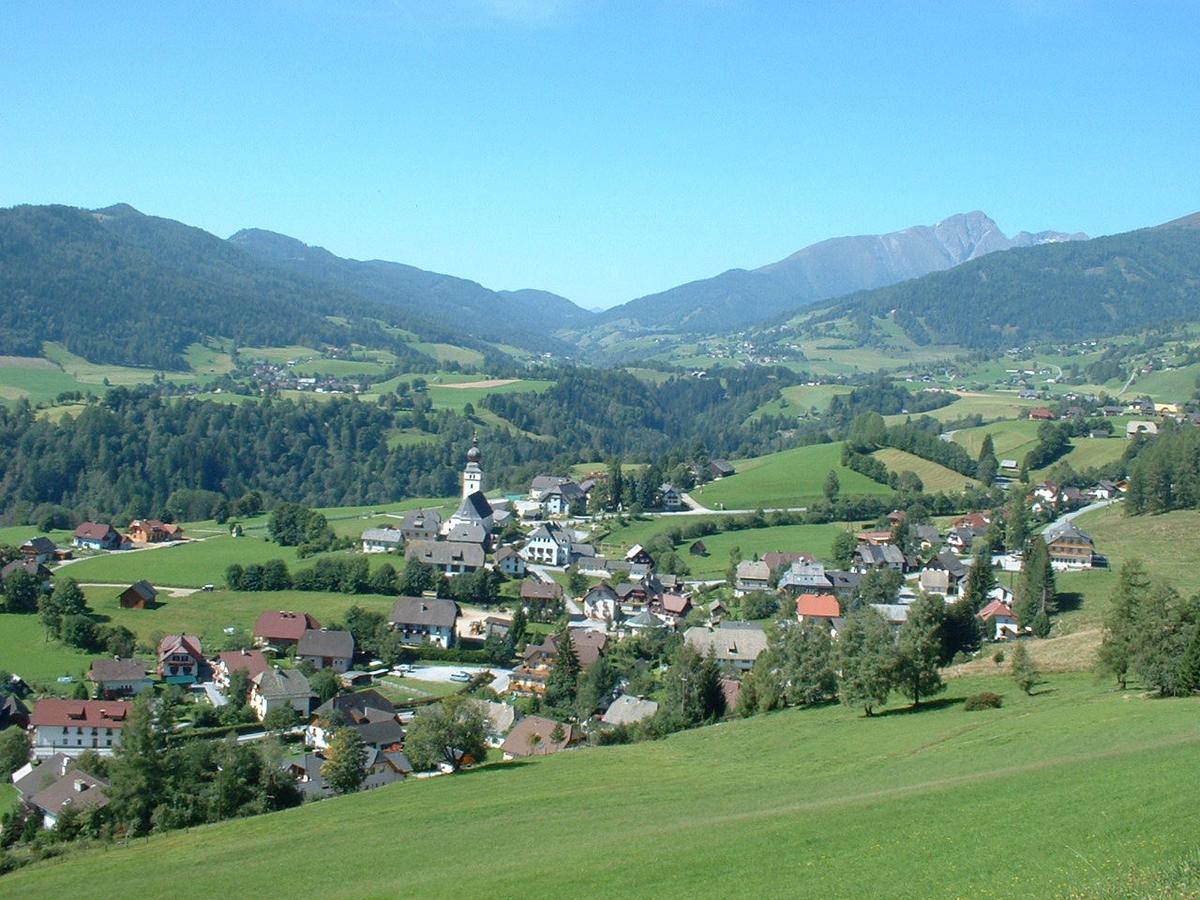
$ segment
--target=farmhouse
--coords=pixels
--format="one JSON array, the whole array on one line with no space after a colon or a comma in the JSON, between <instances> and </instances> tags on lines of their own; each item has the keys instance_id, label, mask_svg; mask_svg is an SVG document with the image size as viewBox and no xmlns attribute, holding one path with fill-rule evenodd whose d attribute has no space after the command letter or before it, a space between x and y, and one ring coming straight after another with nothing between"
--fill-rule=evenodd
<instances>
[{"instance_id":1,"label":"farmhouse","mask_svg":"<svg viewBox=\"0 0 1200 900\"><path fill-rule=\"evenodd\" d=\"M71 768L59 778L32 796L26 801L30 807L42 815L43 828L54 829L66 809L80 811L105 806L110 802L106 791L111 786L109 782L76 768Z\"/></svg>"},{"instance_id":2,"label":"farmhouse","mask_svg":"<svg viewBox=\"0 0 1200 900\"><path fill-rule=\"evenodd\" d=\"M364 762L365 777L359 790L369 790L403 780L413 772L413 766L404 752L400 750L383 750L368 748ZM306 799L332 794L332 790L325 782L320 770L326 761L325 757L316 753L306 753L303 757L284 763L284 767L295 780Z\"/></svg>"},{"instance_id":3,"label":"farmhouse","mask_svg":"<svg viewBox=\"0 0 1200 900\"><path fill-rule=\"evenodd\" d=\"M634 544L626 553L624 559L627 563L653 567L654 563L653 556L640 544Z\"/></svg>"},{"instance_id":4,"label":"farmhouse","mask_svg":"<svg viewBox=\"0 0 1200 900\"><path fill-rule=\"evenodd\" d=\"M438 510L417 509L408 512L402 521L400 528L401 537L404 542L423 540L436 540L441 531L442 523L442 517Z\"/></svg>"},{"instance_id":5,"label":"farmhouse","mask_svg":"<svg viewBox=\"0 0 1200 900\"><path fill-rule=\"evenodd\" d=\"M710 473L714 479L718 479L731 476L737 472L735 468L729 461L722 459L710 460L709 469Z\"/></svg>"},{"instance_id":6,"label":"farmhouse","mask_svg":"<svg viewBox=\"0 0 1200 900\"><path fill-rule=\"evenodd\" d=\"M758 657L767 647L766 633L761 626L750 622L723 622L718 626L693 626L684 632L684 639L703 656L713 653L717 662L726 670L737 672L749 671Z\"/></svg>"},{"instance_id":7,"label":"farmhouse","mask_svg":"<svg viewBox=\"0 0 1200 900\"><path fill-rule=\"evenodd\" d=\"M1049 553L1053 565L1066 568L1091 568L1094 557L1094 545L1091 537L1076 526L1071 520L1057 522L1048 527L1043 534Z\"/></svg>"},{"instance_id":8,"label":"farmhouse","mask_svg":"<svg viewBox=\"0 0 1200 900\"><path fill-rule=\"evenodd\" d=\"M253 635L258 644L279 647L284 647L297 644L307 629L321 629L320 623L312 616L306 613L279 610L281 611L266 611L260 614L255 624Z\"/></svg>"},{"instance_id":9,"label":"farmhouse","mask_svg":"<svg viewBox=\"0 0 1200 900\"><path fill-rule=\"evenodd\" d=\"M262 651L242 649L238 650L221 652L213 668L214 680L218 686L225 687L229 685L231 675L237 671L245 671L250 680L271 666Z\"/></svg>"},{"instance_id":10,"label":"farmhouse","mask_svg":"<svg viewBox=\"0 0 1200 900\"><path fill-rule=\"evenodd\" d=\"M319 749L326 749L337 728L343 725L359 728L391 722L399 728L395 709L392 703L376 691L371 689L338 695L322 704L313 711L311 719L305 730L305 741L307 745ZM398 742L403 742L403 730L389 733ZM375 733L366 735L375 738L388 738L379 728Z\"/></svg>"},{"instance_id":11,"label":"farmhouse","mask_svg":"<svg viewBox=\"0 0 1200 900\"><path fill-rule=\"evenodd\" d=\"M31 727L34 733L33 750L35 757L44 758L60 752L76 756L86 750L93 750L102 755L110 755L120 740L120 732L126 722L130 704L124 701L43 699L37 703L31 716Z\"/></svg>"},{"instance_id":12,"label":"farmhouse","mask_svg":"<svg viewBox=\"0 0 1200 900\"><path fill-rule=\"evenodd\" d=\"M366 529L362 532L361 539L362 553L382 553L397 552L404 544L404 535L399 529L388 527Z\"/></svg>"},{"instance_id":13,"label":"farmhouse","mask_svg":"<svg viewBox=\"0 0 1200 900\"><path fill-rule=\"evenodd\" d=\"M161 640L158 649L158 672L165 682L173 684L189 684L199 680L200 668L204 662L200 638L194 635L183 634L165 635Z\"/></svg>"},{"instance_id":14,"label":"farmhouse","mask_svg":"<svg viewBox=\"0 0 1200 900\"><path fill-rule=\"evenodd\" d=\"M526 572L526 562L515 549L505 545L496 551L495 558L496 566L502 573L511 577L523 577Z\"/></svg>"},{"instance_id":15,"label":"farmhouse","mask_svg":"<svg viewBox=\"0 0 1200 900\"><path fill-rule=\"evenodd\" d=\"M76 547L95 550L117 550L121 544L121 535L108 523L84 522L76 528L73 535L73 543Z\"/></svg>"},{"instance_id":16,"label":"farmhouse","mask_svg":"<svg viewBox=\"0 0 1200 900\"><path fill-rule=\"evenodd\" d=\"M39 563L33 558L14 560L0 568L0 583L6 580L20 571L40 579L44 584L48 585L53 573L43 564Z\"/></svg>"},{"instance_id":17,"label":"farmhouse","mask_svg":"<svg viewBox=\"0 0 1200 900\"><path fill-rule=\"evenodd\" d=\"M563 588L557 582L542 582L531 579L527 579L521 583L520 595L522 600L543 603L549 602L556 603L563 599Z\"/></svg>"},{"instance_id":18,"label":"farmhouse","mask_svg":"<svg viewBox=\"0 0 1200 900\"><path fill-rule=\"evenodd\" d=\"M765 561L757 561L745 560L737 564L734 596L739 596L758 591L769 591L770 587L771 570Z\"/></svg>"},{"instance_id":19,"label":"farmhouse","mask_svg":"<svg viewBox=\"0 0 1200 900\"><path fill-rule=\"evenodd\" d=\"M130 539L136 543L147 544L183 540L183 530L180 526L153 519L136 519L130 522L127 532Z\"/></svg>"},{"instance_id":20,"label":"farmhouse","mask_svg":"<svg viewBox=\"0 0 1200 900\"><path fill-rule=\"evenodd\" d=\"M88 680L95 684L101 699L117 699L121 697L135 695L152 685L145 663L134 659L119 658L94 659L88 673Z\"/></svg>"},{"instance_id":21,"label":"farmhouse","mask_svg":"<svg viewBox=\"0 0 1200 900\"><path fill-rule=\"evenodd\" d=\"M37 536L27 541L20 546L19 551L23 559L40 565L52 561L58 548L50 539L44 536Z\"/></svg>"},{"instance_id":22,"label":"farmhouse","mask_svg":"<svg viewBox=\"0 0 1200 900\"><path fill-rule=\"evenodd\" d=\"M330 668L339 673L348 671L354 654L355 640L349 631L328 630L323 628L306 630L297 645L297 658L303 662L307 662L315 669Z\"/></svg>"},{"instance_id":23,"label":"farmhouse","mask_svg":"<svg viewBox=\"0 0 1200 900\"><path fill-rule=\"evenodd\" d=\"M526 717L515 725L501 745L501 749L505 760L536 755L547 755L565 750L582 741L584 736L577 726L558 722L536 715ZM557 731L562 731L562 738L556 741L552 737Z\"/></svg>"},{"instance_id":24,"label":"farmhouse","mask_svg":"<svg viewBox=\"0 0 1200 900\"><path fill-rule=\"evenodd\" d=\"M459 613L457 604L451 599L400 597L395 601L389 619L392 628L399 633L403 642L411 644L429 643L441 647L452 647L455 642L455 623Z\"/></svg>"},{"instance_id":25,"label":"farmhouse","mask_svg":"<svg viewBox=\"0 0 1200 900\"><path fill-rule=\"evenodd\" d=\"M147 581L141 580L126 588L119 596L119 603L122 608L129 609L143 609L154 608L158 591Z\"/></svg>"},{"instance_id":26,"label":"farmhouse","mask_svg":"<svg viewBox=\"0 0 1200 900\"><path fill-rule=\"evenodd\" d=\"M289 706L302 716L308 715L312 692L307 678L299 670L275 667L264 670L254 677L251 681L249 704L260 721L264 720L269 713L275 709Z\"/></svg>"},{"instance_id":27,"label":"farmhouse","mask_svg":"<svg viewBox=\"0 0 1200 900\"><path fill-rule=\"evenodd\" d=\"M673 485L669 483L664 483L659 486L658 494L661 499L661 505L663 509L670 511L675 511L681 509L683 505L682 493Z\"/></svg>"},{"instance_id":28,"label":"farmhouse","mask_svg":"<svg viewBox=\"0 0 1200 900\"><path fill-rule=\"evenodd\" d=\"M416 560L432 566L449 576L475 571L483 567L485 560L484 548L478 544L453 541L415 541L408 544L405 555L408 560Z\"/></svg>"}]
</instances>

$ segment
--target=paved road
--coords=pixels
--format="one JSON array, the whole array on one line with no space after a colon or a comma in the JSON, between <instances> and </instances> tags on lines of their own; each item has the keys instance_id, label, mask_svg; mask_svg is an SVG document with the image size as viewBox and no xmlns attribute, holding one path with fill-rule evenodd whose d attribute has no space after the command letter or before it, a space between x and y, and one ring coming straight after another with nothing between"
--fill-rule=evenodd
<instances>
[{"instance_id":1,"label":"paved road","mask_svg":"<svg viewBox=\"0 0 1200 900\"><path fill-rule=\"evenodd\" d=\"M512 671L501 667L466 664L423 664L415 667L412 672L406 673L404 677L424 681L444 683L452 683L451 675L461 672L468 672L472 674L489 671L496 675L508 675Z\"/></svg>"},{"instance_id":2,"label":"paved road","mask_svg":"<svg viewBox=\"0 0 1200 900\"><path fill-rule=\"evenodd\" d=\"M188 597L202 590L202 588L165 587L157 587L156 590L168 593L170 597L177 598ZM129 587L129 583L80 583L80 587L87 588L91 587L98 588L104 588L125 589Z\"/></svg>"},{"instance_id":3,"label":"paved road","mask_svg":"<svg viewBox=\"0 0 1200 900\"><path fill-rule=\"evenodd\" d=\"M1114 503L1118 503L1120 498L1113 498L1115 499L1097 501L1075 510L1063 514L1047 526L1048 528L1061 522L1070 521L1079 516L1092 511L1104 508Z\"/></svg>"},{"instance_id":4,"label":"paved road","mask_svg":"<svg viewBox=\"0 0 1200 900\"><path fill-rule=\"evenodd\" d=\"M682 500L692 508L675 512L655 512L646 514L656 517L664 517L706 515L725 515L746 514L757 513L757 509L714 509L706 507L687 493L683 493ZM783 507L781 508L765 508L764 512L806 512L808 507Z\"/></svg>"}]
</instances>

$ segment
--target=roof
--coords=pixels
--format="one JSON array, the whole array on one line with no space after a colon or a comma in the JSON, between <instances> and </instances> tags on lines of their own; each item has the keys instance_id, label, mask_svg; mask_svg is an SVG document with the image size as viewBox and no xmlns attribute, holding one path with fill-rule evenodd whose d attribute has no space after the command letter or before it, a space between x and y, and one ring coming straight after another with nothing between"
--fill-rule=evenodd
<instances>
[{"instance_id":1,"label":"roof","mask_svg":"<svg viewBox=\"0 0 1200 900\"><path fill-rule=\"evenodd\" d=\"M566 476L542 475L538 475L532 479L530 490L531 493L545 492L556 488L572 479Z\"/></svg>"},{"instance_id":2,"label":"roof","mask_svg":"<svg viewBox=\"0 0 1200 900\"><path fill-rule=\"evenodd\" d=\"M475 491L464 497L458 509L452 518L469 521L482 521L493 516L494 510L482 491Z\"/></svg>"},{"instance_id":3,"label":"roof","mask_svg":"<svg viewBox=\"0 0 1200 900\"><path fill-rule=\"evenodd\" d=\"M147 667L143 662L133 659L109 658L102 658L93 661L90 668L89 677L93 682L136 681L147 678Z\"/></svg>"},{"instance_id":4,"label":"roof","mask_svg":"<svg viewBox=\"0 0 1200 900\"><path fill-rule=\"evenodd\" d=\"M293 669L269 668L253 677L252 681L262 696L268 698L287 698L310 695L311 691L308 680L300 671Z\"/></svg>"},{"instance_id":5,"label":"roof","mask_svg":"<svg viewBox=\"0 0 1200 900\"><path fill-rule=\"evenodd\" d=\"M57 548L54 542L44 536L37 536L27 541L21 545L22 549L29 548L40 554L47 553L53 553Z\"/></svg>"},{"instance_id":6,"label":"roof","mask_svg":"<svg viewBox=\"0 0 1200 900\"><path fill-rule=\"evenodd\" d=\"M1060 520L1047 527L1042 536L1047 545L1062 540L1074 543L1085 543L1089 545L1093 544L1091 537L1080 529L1070 520Z\"/></svg>"},{"instance_id":7,"label":"roof","mask_svg":"<svg viewBox=\"0 0 1200 900\"><path fill-rule=\"evenodd\" d=\"M661 600L662 609L666 612L674 614L685 614L691 606L691 600L688 595L673 593L664 593Z\"/></svg>"},{"instance_id":8,"label":"roof","mask_svg":"<svg viewBox=\"0 0 1200 900\"><path fill-rule=\"evenodd\" d=\"M585 668L598 660L607 647L608 637L604 632L589 629L573 628L570 632L573 649L581 667ZM535 656L542 656L552 659L558 654L557 635L551 634L546 637L541 645L528 645L524 656L527 660Z\"/></svg>"},{"instance_id":9,"label":"roof","mask_svg":"<svg viewBox=\"0 0 1200 900\"><path fill-rule=\"evenodd\" d=\"M771 570L765 561L752 561L749 560L738 563L736 570L736 576L738 580L746 580L769 581L771 574Z\"/></svg>"},{"instance_id":10,"label":"roof","mask_svg":"<svg viewBox=\"0 0 1200 900\"><path fill-rule=\"evenodd\" d=\"M236 671L246 671L251 679L271 666L264 654L258 650L244 650L222 651L218 656L219 661L229 673Z\"/></svg>"},{"instance_id":11,"label":"roof","mask_svg":"<svg viewBox=\"0 0 1200 900\"><path fill-rule=\"evenodd\" d=\"M366 744L376 746L403 745L405 738L405 729L394 716L390 718L363 721L351 725Z\"/></svg>"},{"instance_id":12,"label":"roof","mask_svg":"<svg viewBox=\"0 0 1200 900\"><path fill-rule=\"evenodd\" d=\"M458 615L458 606L452 599L401 597L394 602L389 619L393 624L452 628Z\"/></svg>"},{"instance_id":13,"label":"roof","mask_svg":"<svg viewBox=\"0 0 1200 900\"><path fill-rule=\"evenodd\" d=\"M147 580L140 580L126 589L125 593L132 591L148 602L153 602L158 594L156 590Z\"/></svg>"},{"instance_id":14,"label":"roof","mask_svg":"<svg viewBox=\"0 0 1200 900\"><path fill-rule=\"evenodd\" d=\"M35 577L42 576L48 577L50 573L48 569L43 565L30 558L20 558L12 561L0 568L0 579L6 579L17 572L22 571Z\"/></svg>"},{"instance_id":15,"label":"roof","mask_svg":"<svg viewBox=\"0 0 1200 900\"><path fill-rule=\"evenodd\" d=\"M571 543L571 538L562 527L555 523L545 523L533 531L528 538L528 542L541 541L549 541L561 546L569 547Z\"/></svg>"},{"instance_id":16,"label":"roof","mask_svg":"<svg viewBox=\"0 0 1200 900\"><path fill-rule=\"evenodd\" d=\"M442 520L441 513L435 509L416 509L408 512L402 521L401 528L405 530L437 531L440 527Z\"/></svg>"},{"instance_id":17,"label":"roof","mask_svg":"<svg viewBox=\"0 0 1200 900\"><path fill-rule=\"evenodd\" d=\"M711 628L704 626L695 626L688 628L684 635L686 641L705 656L711 648L717 661L754 661L767 647L766 633L761 626L746 622L724 622L718 626Z\"/></svg>"},{"instance_id":18,"label":"roof","mask_svg":"<svg viewBox=\"0 0 1200 900\"><path fill-rule=\"evenodd\" d=\"M803 552L794 552L772 551L763 555L762 559L767 565L772 572L784 566L789 566L797 562L814 562L815 558L811 554Z\"/></svg>"},{"instance_id":19,"label":"roof","mask_svg":"<svg viewBox=\"0 0 1200 900\"><path fill-rule=\"evenodd\" d=\"M265 611L256 619L253 636L269 640L284 640L298 642L307 629L318 629L322 626L315 618L305 612L282 611Z\"/></svg>"},{"instance_id":20,"label":"roof","mask_svg":"<svg viewBox=\"0 0 1200 900\"><path fill-rule=\"evenodd\" d=\"M198 661L203 658L200 638L195 635L183 634L165 635L161 640L158 648L159 658L176 653L186 653Z\"/></svg>"},{"instance_id":21,"label":"roof","mask_svg":"<svg viewBox=\"0 0 1200 900\"><path fill-rule=\"evenodd\" d=\"M487 716L489 733L498 734L504 734L517 722L517 711L511 704L491 701L482 701Z\"/></svg>"},{"instance_id":22,"label":"roof","mask_svg":"<svg viewBox=\"0 0 1200 900\"><path fill-rule=\"evenodd\" d=\"M575 727L569 724L556 722L541 716L527 716L515 725L501 746L503 752L516 756L542 755L561 751L576 739ZM551 735L557 726L561 726L565 737L559 742L551 741ZM536 734L540 740L535 745L530 739Z\"/></svg>"},{"instance_id":23,"label":"roof","mask_svg":"<svg viewBox=\"0 0 1200 900\"><path fill-rule=\"evenodd\" d=\"M46 758L36 765L30 764L19 771L29 768L26 773L18 778L16 773L13 774L13 785L20 796L27 797L34 795L52 784L74 766L74 759L66 754L60 752Z\"/></svg>"},{"instance_id":24,"label":"roof","mask_svg":"<svg viewBox=\"0 0 1200 900\"><path fill-rule=\"evenodd\" d=\"M31 716L31 724L35 727L45 726L58 727L96 727L121 728L125 723L131 704L124 701L90 700L70 700L49 698L38 701Z\"/></svg>"},{"instance_id":25,"label":"roof","mask_svg":"<svg viewBox=\"0 0 1200 900\"><path fill-rule=\"evenodd\" d=\"M106 805L109 801L106 790L110 786L108 781L101 779L76 768L70 770L54 782L31 797L29 801L33 806L52 816L57 816L66 808L85 809Z\"/></svg>"},{"instance_id":26,"label":"roof","mask_svg":"<svg viewBox=\"0 0 1200 900\"><path fill-rule=\"evenodd\" d=\"M1017 622L1017 617L1009 605L999 600L992 600L978 613L978 617L986 621L999 616L1011 618Z\"/></svg>"},{"instance_id":27,"label":"roof","mask_svg":"<svg viewBox=\"0 0 1200 900\"><path fill-rule=\"evenodd\" d=\"M393 543L398 544L402 543L404 539L401 531L394 528L371 528L363 531L361 537L361 541L368 541L380 543Z\"/></svg>"},{"instance_id":28,"label":"roof","mask_svg":"<svg viewBox=\"0 0 1200 900\"><path fill-rule=\"evenodd\" d=\"M819 618L835 618L841 615L840 604L834 596L806 593L796 596L797 616Z\"/></svg>"},{"instance_id":29,"label":"roof","mask_svg":"<svg viewBox=\"0 0 1200 900\"><path fill-rule=\"evenodd\" d=\"M328 630L323 628L306 630L298 643L297 654L303 656L311 656L332 657L350 659L354 656L355 642L353 636L349 631Z\"/></svg>"},{"instance_id":30,"label":"roof","mask_svg":"<svg viewBox=\"0 0 1200 900\"><path fill-rule=\"evenodd\" d=\"M607 724L618 725L630 725L652 717L658 712L658 702L626 694L615 699L601 718Z\"/></svg>"},{"instance_id":31,"label":"roof","mask_svg":"<svg viewBox=\"0 0 1200 900\"><path fill-rule=\"evenodd\" d=\"M74 537L78 539L89 540L106 540L114 531L111 525L106 523L84 522L77 527L74 532Z\"/></svg>"},{"instance_id":32,"label":"roof","mask_svg":"<svg viewBox=\"0 0 1200 900\"><path fill-rule=\"evenodd\" d=\"M869 605L875 610L890 624L902 624L907 621L909 610L908 606L900 604L882 604L878 603Z\"/></svg>"},{"instance_id":33,"label":"roof","mask_svg":"<svg viewBox=\"0 0 1200 900\"><path fill-rule=\"evenodd\" d=\"M351 693L338 695L322 704L314 711L314 715L319 718L324 718L336 713L341 713L349 717L353 715L360 716L368 710L374 710L381 711L391 716L395 716L395 708L393 703L374 690L370 689Z\"/></svg>"},{"instance_id":34,"label":"roof","mask_svg":"<svg viewBox=\"0 0 1200 900\"><path fill-rule=\"evenodd\" d=\"M462 566L476 568L483 567L485 560L485 552L480 544L456 541L436 541L420 540L409 542L406 552L406 558L414 559L436 566Z\"/></svg>"},{"instance_id":35,"label":"roof","mask_svg":"<svg viewBox=\"0 0 1200 900\"><path fill-rule=\"evenodd\" d=\"M446 540L450 542L472 543L481 545L487 543L488 533L480 524L473 522L458 522L453 525L446 536Z\"/></svg>"},{"instance_id":36,"label":"roof","mask_svg":"<svg viewBox=\"0 0 1200 900\"><path fill-rule=\"evenodd\" d=\"M544 583L528 579L521 583L521 599L558 600L563 596L563 588L557 583Z\"/></svg>"},{"instance_id":37,"label":"roof","mask_svg":"<svg viewBox=\"0 0 1200 900\"><path fill-rule=\"evenodd\" d=\"M503 546L496 551L495 558L498 563L506 560L510 558L520 559L519 555L515 549L509 546Z\"/></svg>"},{"instance_id":38,"label":"roof","mask_svg":"<svg viewBox=\"0 0 1200 900\"><path fill-rule=\"evenodd\" d=\"M660 629L669 627L669 622L665 619L649 611L649 609L643 609L642 611L626 620L622 623L626 628L637 629Z\"/></svg>"}]
</instances>

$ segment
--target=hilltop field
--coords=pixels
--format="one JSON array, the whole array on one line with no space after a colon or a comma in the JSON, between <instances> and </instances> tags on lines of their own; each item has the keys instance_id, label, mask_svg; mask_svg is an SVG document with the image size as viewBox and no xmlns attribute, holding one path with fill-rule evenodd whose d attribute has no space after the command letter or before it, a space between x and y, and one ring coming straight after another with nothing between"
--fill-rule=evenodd
<instances>
[{"instance_id":1,"label":"hilltop field","mask_svg":"<svg viewBox=\"0 0 1200 900\"><path fill-rule=\"evenodd\" d=\"M655 742L595 749L484 767L456 777L406 783L280 813L190 830L27 867L3 879L7 897L80 896L98 881L118 883L129 898L160 896L165 884L202 883L207 895L241 896L296 891L352 896L460 897L468 885L485 885L492 896L605 894L611 896L778 895L834 896L977 897L1185 896L1200 887L1200 861L1193 850L1193 761L1200 744L1194 725L1200 700L1147 700L1136 691L1112 692L1089 675L1050 677L1028 698L1000 677L958 679L922 712L895 706L873 720L841 707L795 710L703 728ZM962 698L986 688L1004 694L1004 709L966 713ZM881 886L881 875L899 866L906 876ZM1147 808L1155 809L1155 827L1143 825ZM368 858L371 865L338 863Z\"/></svg>"}]
</instances>

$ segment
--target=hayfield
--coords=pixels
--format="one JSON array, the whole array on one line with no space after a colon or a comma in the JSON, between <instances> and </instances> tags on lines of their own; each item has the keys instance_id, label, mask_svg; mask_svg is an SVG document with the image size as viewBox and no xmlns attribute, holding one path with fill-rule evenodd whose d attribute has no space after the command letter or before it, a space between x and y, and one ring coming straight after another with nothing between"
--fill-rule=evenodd
<instances>
[{"instance_id":1,"label":"hayfield","mask_svg":"<svg viewBox=\"0 0 1200 900\"><path fill-rule=\"evenodd\" d=\"M890 471L898 473L911 470L920 478L927 492L959 492L968 484L976 486L978 482L949 468L910 453L892 448L884 448L872 454L887 466Z\"/></svg>"},{"instance_id":2,"label":"hayfield","mask_svg":"<svg viewBox=\"0 0 1200 900\"><path fill-rule=\"evenodd\" d=\"M1194 858L1194 761L1200 742L1195 726L1200 700L1155 700L1103 690L1091 676L1051 676L1032 698L1019 693L1007 678L956 678L944 696L915 714L896 707L874 720L840 707L790 711L713 726L642 744L580 750L516 763L491 765L457 776L405 783L276 814L222 823L33 865L2 878L2 891L9 897L83 896L98 882L118 884L130 898L160 896L166 884L188 884L203 897L304 892L311 895L461 897L466 885L485 885L492 896L668 896L969 897L1193 895L1200 885ZM984 688L1004 694L1003 709L966 714L960 700ZM1020 852L991 852L1000 834L1005 848L1019 835ZM366 858L371 865L341 865L338 861ZM491 839L464 840L464 831Z\"/></svg>"},{"instance_id":3,"label":"hayfield","mask_svg":"<svg viewBox=\"0 0 1200 900\"><path fill-rule=\"evenodd\" d=\"M796 448L735 463L738 474L710 483L690 493L697 501L709 508L744 509L793 507L806 505L822 497L824 483L830 469L837 472L841 495L888 494L890 489L840 464L842 442Z\"/></svg>"},{"instance_id":4,"label":"hayfield","mask_svg":"<svg viewBox=\"0 0 1200 900\"><path fill-rule=\"evenodd\" d=\"M832 524L794 525L724 532L700 538L708 552L707 556L692 556L687 551L696 539L685 541L676 548L686 562L692 577L711 579L724 578L730 563L730 553L736 546L744 559L762 558L767 552L809 552L821 560L830 561L833 541L844 526Z\"/></svg>"},{"instance_id":5,"label":"hayfield","mask_svg":"<svg viewBox=\"0 0 1200 900\"><path fill-rule=\"evenodd\" d=\"M39 618L36 614L20 614L0 613L0 669L21 675L27 682L52 682L59 676L68 675L77 678L89 668L92 656L57 643L46 640L45 633Z\"/></svg>"},{"instance_id":6,"label":"hayfield","mask_svg":"<svg viewBox=\"0 0 1200 900\"><path fill-rule=\"evenodd\" d=\"M763 415L781 415L800 416L815 408L819 413L827 410L833 397L848 394L853 389L846 385L829 384L825 385L793 385L782 389L780 398L769 402L758 408L746 421L752 421Z\"/></svg>"}]
</instances>

